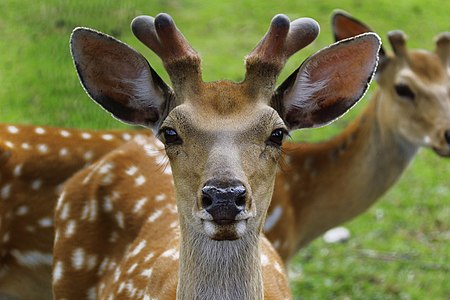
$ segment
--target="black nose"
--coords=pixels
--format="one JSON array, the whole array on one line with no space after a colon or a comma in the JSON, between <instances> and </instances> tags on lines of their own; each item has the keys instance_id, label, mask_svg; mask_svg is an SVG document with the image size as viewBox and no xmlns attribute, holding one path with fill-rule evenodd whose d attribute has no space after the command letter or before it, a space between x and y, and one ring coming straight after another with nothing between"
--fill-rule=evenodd
<instances>
[{"instance_id":1,"label":"black nose","mask_svg":"<svg viewBox=\"0 0 450 300\"><path fill-rule=\"evenodd\" d=\"M212 181L208 181L202 189L202 207L213 217L214 221L220 225L224 225L233 223L237 215L245 209L246 197L246 190L243 184L238 181L233 182L232 184L224 182Z\"/></svg>"},{"instance_id":2,"label":"black nose","mask_svg":"<svg viewBox=\"0 0 450 300\"><path fill-rule=\"evenodd\" d=\"M450 130L446 130L444 134L446 142L450 145Z\"/></svg>"}]
</instances>

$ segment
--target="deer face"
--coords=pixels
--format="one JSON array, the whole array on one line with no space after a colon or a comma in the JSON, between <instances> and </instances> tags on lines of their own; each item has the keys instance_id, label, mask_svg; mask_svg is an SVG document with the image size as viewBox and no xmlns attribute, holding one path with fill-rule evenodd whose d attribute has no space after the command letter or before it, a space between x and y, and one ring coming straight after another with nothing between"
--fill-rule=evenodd
<instances>
[{"instance_id":1,"label":"deer face","mask_svg":"<svg viewBox=\"0 0 450 300\"><path fill-rule=\"evenodd\" d=\"M436 53L424 51L409 51L403 53L401 52L385 59L384 66L377 75L377 79L380 84L381 93L387 94L386 98L390 103L385 103L390 122L394 123L401 135L410 142L416 145L432 148L438 154L444 156L450 156L450 76L446 66Z\"/></svg>"},{"instance_id":2,"label":"deer face","mask_svg":"<svg viewBox=\"0 0 450 300\"><path fill-rule=\"evenodd\" d=\"M188 101L172 110L160 128L161 139L166 145L166 151L171 163L174 177L180 214L197 232L203 232L214 239L237 239L250 228L255 232L259 231L271 198L277 162L280 155L283 136L287 129L279 114L262 99L249 99L241 85L229 82L217 82L205 86L201 104Z\"/></svg>"},{"instance_id":3,"label":"deer face","mask_svg":"<svg viewBox=\"0 0 450 300\"><path fill-rule=\"evenodd\" d=\"M91 97L100 105L122 121L152 127L163 142L172 167L182 232L195 232L216 240L228 240L237 239L247 234L259 234L272 194L277 163L284 134L289 130L327 124L344 113L360 99L367 87L376 65L380 39L374 34L367 34L332 45L307 59L279 88L275 88L276 79L288 57L311 42L318 35L318 24L310 19L299 19L292 22L282 14L274 18L266 35L246 59L247 72L244 81L239 83L224 81L205 83L201 80L200 59L178 30L169 15L161 14L154 19L150 17L138 17L133 21L132 28L136 36L161 58L171 78L173 89L164 83L140 54L118 40L92 30L80 28L74 31L71 42L74 60L81 82Z\"/></svg>"},{"instance_id":4,"label":"deer face","mask_svg":"<svg viewBox=\"0 0 450 300\"><path fill-rule=\"evenodd\" d=\"M393 54L387 54L384 49L380 47L380 64L376 75L376 79L380 86L380 92L383 96L382 111L383 119L390 123L408 142L418 146L431 147L437 154L450 157L450 32L441 33L436 39L436 47L434 53L422 50L408 50L406 46L406 35L400 31L392 31L387 34L393 50ZM335 39L339 40L373 30L365 24L344 12L338 11L333 16L333 28Z\"/></svg>"}]
</instances>

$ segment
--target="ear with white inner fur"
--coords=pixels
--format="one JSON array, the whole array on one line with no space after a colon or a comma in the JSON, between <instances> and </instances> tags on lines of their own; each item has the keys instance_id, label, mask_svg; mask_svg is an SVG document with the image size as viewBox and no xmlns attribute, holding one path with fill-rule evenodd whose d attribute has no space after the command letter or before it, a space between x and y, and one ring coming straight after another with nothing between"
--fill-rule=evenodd
<instances>
[{"instance_id":1,"label":"ear with white inner fur","mask_svg":"<svg viewBox=\"0 0 450 300\"><path fill-rule=\"evenodd\" d=\"M78 75L83 86L92 99L115 117L123 122L150 127L157 127L163 119L169 105L171 90L154 71L144 57L132 48L116 39L105 34L86 28L76 28L73 32L71 38L71 51Z\"/></svg>"},{"instance_id":2,"label":"ear with white inner fur","mask_svg":"<svg viewBox=\"0 0 450 300\"><path fill-rule=\"evenodd\" d=\"M379 48L381 43L379 37L373 33L367 33L334 44L316 53L306 60L277 90L272 100L272 104L279 112L289 129L316 127L326 125L347 112L364 94L368 87L376 68Z\"/></svg>"}]
</instances>

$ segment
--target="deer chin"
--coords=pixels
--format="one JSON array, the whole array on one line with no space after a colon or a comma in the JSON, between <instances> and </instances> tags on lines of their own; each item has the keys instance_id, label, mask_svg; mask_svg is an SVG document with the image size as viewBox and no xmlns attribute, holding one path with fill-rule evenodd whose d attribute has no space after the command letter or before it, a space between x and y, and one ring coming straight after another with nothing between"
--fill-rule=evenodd
<instances>
[{"instance_id":1,"label":"deer chin","mask_svg":"<svg viewBox=\"0 0 450 300\"><path fill-rule=\"evenodd\" d=\"M214 240L220 241L225 240L236 240L242 237L248 231L247 220L217 220L213 221L207 220L202 220L203 229L206 235L210 238Z\"/></svg>"},{"instance_id":2,"label":"deer chin","mask_svg":"<svg viewBox=\"0 0 450 300\"><path fill-rule=\"evenodd\" d=\"M224 219L214 219L206 210L202 209L194 213L194 217L200 221L203 232L206 236L212 239L217 240L235 240L240 238L244 236L249 230L248 221L254 217L254 213L250 211L243 211L237 215L234 220Z\"/></svg>"}]
</instances>

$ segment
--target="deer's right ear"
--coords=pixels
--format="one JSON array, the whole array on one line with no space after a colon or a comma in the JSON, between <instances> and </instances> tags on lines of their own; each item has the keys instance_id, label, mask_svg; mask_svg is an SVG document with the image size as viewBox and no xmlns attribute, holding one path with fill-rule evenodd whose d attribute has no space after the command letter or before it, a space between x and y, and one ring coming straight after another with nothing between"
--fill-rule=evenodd
<instances>
[{"instance_id":1,"label":"deer's right ear","mask_svg":"<svg viewBox=\"0 0 450 300\"><path fill-rule=\"evenodd\" d=\"M93 100L119 120L127 123L149 127L158 127L167 112L172 91L150 66L144 57L132 48L116 39L105 34L86 28L76 28L73 32L71 38L71 52L78 75L83 86Z\"/></svg>"}]
</instances>

